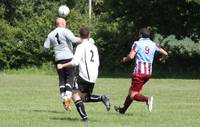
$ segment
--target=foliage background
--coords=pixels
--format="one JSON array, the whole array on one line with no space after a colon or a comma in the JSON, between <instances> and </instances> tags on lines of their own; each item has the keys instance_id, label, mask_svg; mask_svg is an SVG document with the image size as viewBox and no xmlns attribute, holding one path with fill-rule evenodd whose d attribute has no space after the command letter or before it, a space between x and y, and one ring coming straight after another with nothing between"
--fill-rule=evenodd
<instances>
[{"instance_id":1,"label":"foliage background","mask_svg":"<svg viewBox=\"0 0 200 127\"><path fill-rule=\"evenodd\" d=\"M88 18L88 1L84 0L34 0L0 0L0 69L18 69L31 66L41 67L45 63L52 61L52 52L45 53L42 46L48 34L54 27L54 23L57 16L57 10L60 5L65 4L70 8L71 12L67 19L69 29L70 29L77 35L81 26L86 26L90 27L92 36L94 38L99 49L102 69L109 72L124 71L130 70L130 64L126 65L122 65L119 63L120 59L128 53L135 37L137 36L137 31L142 27L151 27L153 40L158 43L169 52L170 56L168 60L163 66L156 60L155 70L159 72L163 71L167 73L171 73L175 72L199 74L200 68L199 64L200 58L200 0L133 0L129 1L117 0L97 0L93 1L93 12L91 22Z\"/></svg>"}]
</instances>

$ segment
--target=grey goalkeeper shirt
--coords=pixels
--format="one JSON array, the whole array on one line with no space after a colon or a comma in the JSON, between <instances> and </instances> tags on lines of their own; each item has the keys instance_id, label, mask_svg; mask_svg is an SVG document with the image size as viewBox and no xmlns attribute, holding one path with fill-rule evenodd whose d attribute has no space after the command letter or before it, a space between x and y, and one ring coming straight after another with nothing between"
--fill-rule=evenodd
<instances>
[{"instance_id":1,"label":"grey goalkeeper shirt","mask_svg":"<svg viewBox=\"0 0 200 127\"><path fill-rule=\"evenodd\" d=\"M65 59L69 59L73 58L73 47L72 43L76 43L80 41L80 39L79 38L74 36L74 35L69 29L65 28L58 27L53 30L53 31L49 33L47 38L45 42L44 43L44 48L50 48L52 47L54 51L55 59L55 61L63 60Z\"/></svg>"}]
</instances>

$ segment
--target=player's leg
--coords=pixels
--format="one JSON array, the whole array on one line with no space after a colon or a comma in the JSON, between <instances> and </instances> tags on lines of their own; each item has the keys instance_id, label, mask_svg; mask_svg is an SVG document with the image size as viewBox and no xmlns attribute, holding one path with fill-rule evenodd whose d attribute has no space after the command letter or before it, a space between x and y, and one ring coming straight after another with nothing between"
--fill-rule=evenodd
<instances>
[{"instance_id":1,"label":"player's leg","mask_svg":"<svg viewBox=\"0 0 200 127\"><path fill-rule=\"evenodd\" d=\"M149 111L151 112L153 107L153 96L146 96L140 93L132 93L131 96L133 99L134 100L141 102L145 102Z\"/></svg>"},{"instance_id":2,"label":"player's leg","mask_svg":"<svg viewBox=\"0 0 200 127\"><path fill-rule=\"evenodd\" d=\"M116 106L114 107L116 112L123 114L125 113L133 101L133 98L131 96L132 91L130 91L134 88L132 87L135 87L135 84L138 79L137 78L135 75L132 75L131 86L129 90L129 93L126 98L124 102L124 103L123 107Z\"/></svg>"},{"instance_id":3,"label":"player's leg","mask_svg":"<svg viewBox=\"0 0 200 127\"><path fill-rule=\"evenodd\" d=\"M77 77L74 83L73 92L72 97L77 109L77 110L83 121L88 121L88 117L86 113L85 108L83 103L82 98L85 97L86 94L83 94L84 89L85 89L83 80L80 79L80 77Z\"/></svg>"},{"instance_id":4,"label":"player's leg","mask_svg":"<svg viewBox=\"0 0 200 127\"><path fill-rule=\"evenodd\" d=\"M131 95L131 99L132 99L139 102L147 102L148 100L148 96L146 96L142 94L139 92L132 92Z\"/></svg>"},{"instance_id":5,"label":"player's leg","mask_svg":"<svg viewBox=\"0 0 200 127\"><path fill-rule=\"evenodd\" d=\"M73 95L72 96L75 104L78 112L82 119L82 121L88 121L88 116L87 116L83 102L81 99L81 92L78 90L73 90Z\"/></svg>"},{"instance_id":6,"label":"player's leg","mask_svg":"<svg viewBox=\"0 0 200 127\"><path fill-rule=\"evenodd\" d=\"M57 73L58 73L59 80L60 94L64 108L67 110L71 109L70 105L72 92L71 93L72 89L71 86L67 84L66 85L67 79L66 75L70 72L67 72L65 68L61 69L57 69ZM62 64L71 61L69 60L60 60L62 61L58 61L57 60L56 65L58 64Z\"/></svg>"},{"instance_id":7,"label":"player's leg","mask_svg":"<svg viewBox=\"0 0 200 127\"><path fill-rule=\"evenodd\" d=\"M57 69L57 71L59 79L59 85L60 95L64 106L65 108L65 93L66 91L65 84L64 71L61 69Z\"/></svg>"},{"instance_id":8,"label":"player's leg","mask_svg":"<svg viewBox=\"0 0 200 127\"><path fill-rule=\"evenodd\" d=\"M131 98L129 94L128 94L125 100L122 108L118 106L114 106L115 111L119 113L124 114L131 104L133 100Z\"/></svg>"},{"instance_id":9,"label":"player's leg","mask_svg":"<svg viewBox=\"0 0 200 127\"><path fill-rule=\"evenodd\" d=\"M65 94L65 108L67 109L71 109L71 104L72 90L74 78L74 68L64 68L65 77L64 75L65 79L65 84L66 82L65 87L65 91L66 89Z\"/></svg>"},{"instance_id":10,"label":"player's leg","mask_svg":"<svg viewBox=\"0 0 200 127\"><path fill-rule=\"evenodd\" d=\"M85 97L85 102L103 102L103 103L106 107L107 111L109 111L111 107L111 105L108 97L104 95L94 95L92 94L93 90L95 84L93 83L88 83L90 82L84 84L88 84L88 88L87 86L88 89L85 89L86 94L87 93Z\"/></svg>"},{"instance_id":11,"label":"player's leg","mask_svg":"<svg viewBox=\"0 0 200 127\"><path fill-rule=\"evenodd\" d=\"M98 95L92 95L93 90L94 86L94 83L90 83L85 81L85 83L84 83L87 87L86 86L83 92L87 93L85 96L85 97L84 101L87 102L98 102L102 101L102 96Z\"/></svg>"},{"instance_id":12,"label":"player's leg","mask_svg":"<svg viewBox=\"0 0 200 127\"><path fill-rule=\"evenodd\" d=\"M132 99L139 102L146 102L148 109L151 113L152 109L153 101L153 97L151 96L146 96L140 93L140 91L141 91L144 84L149 80L149 76L143 75L145 76L135 77L134 78L134 84L132 89L130 89L131 95L130 94L131 99Z\"/></svg>"},{"instance_id":13,"label":"player's leg","mask_svg":"<svg viewBox=\"0 0 200 127\"><path fill-rule=\"evenodd\" d=\"M108 97L104 95L89 95L91 96L86 95L85 102L102 102L105 106L108 112L110 110L111 106L111 104Z\"/></svg>"},{"instance_id":14,"label":"player's leg","mask_svg":"<svg viewBox=\"0 0 200 127\"><path fill-rule=\"evenodd\" d=\"M140 94L140 90L141 91L144 84L144 81L142 77L142 80L139 76L135 75L132 75L132 77L131 86L129 90L129 94L126 98L124 104L122 108L115 106L115 110L120 113L123 114L124 114L131 104L133 100L139 101L143 101L147 102L148 101L148 97L144 96L145 95Z\"/></svg>"},{"instance_id":15,"label":"player's leg","mask_svg":"<svg viewBox=\"0 0 200 127\"><path fill-rule=\"evenodd\" d=\"M65 80L66 86L65 84L66 91L68 91L72 92L72 88L73 88L75 73L74 75L75 71L74 73L74 68L64 68L65 76Z\"/></svg>"},{"instance_id":16,"label":"player's leg","mask_svg":"<svg viewBox=\"0 0 200 127\"><path fill-rule=\"evenodd\" d=\"M146 81L146 76L133 76L132 81L132 85L130 89L130 95L131 99L135 100L136 101L142 102L146 102L148 101L148 97L143 95L143 94L140 93L142 90L143 85L145 84L147 80Z\"/></svg>"}]
</instances>

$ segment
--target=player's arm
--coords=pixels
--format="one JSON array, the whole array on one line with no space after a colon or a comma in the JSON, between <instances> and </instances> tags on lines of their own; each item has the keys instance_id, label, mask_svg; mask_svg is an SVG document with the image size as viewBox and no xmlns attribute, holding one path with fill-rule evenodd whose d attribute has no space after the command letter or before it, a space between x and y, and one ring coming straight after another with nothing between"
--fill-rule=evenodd
<instances>
[{"instance_id":1,"label":"player's arm","mask_svg":"<svg viewBox=\"0 0 200 127\"><path fill-rule=\"evenodd\" d=\"M129 62L130 61L135 57L136 53L134 50L131 50L127 56L126 57L122 57L124 58L120 61L123 63Z\"/></svg>"},{"instance_id":2,"label":"player's arm","mask_svg":"<svg viewBox=\"0 0 200 127\"><path fill-rule=\"evenodd\" d=\"M164 49L160 48L159 51L160 54L162 55L160 59L158 59L162 62L166 62L164 61L168 58L168 54Z\"/></svg>"},{"instance_id":3,"label":"player's arm","mask_svg":"<svg viewBox=\"0 0 200 127\"><path fill-rule=\"evenodd\" d=\"M160 59L159 59L163 64L165 61L168 57L168 53L162 48L161 48L159 44L156 44L156 51L157 51L162 55Z\"/></svg>"},{"instance_id":4,"label":"player's arm","mask_svg":"<svg viewBox=\"0 0 200 127\"><path fill-rule=\"evenodd\" d=\"M76 49L75 53L72 60L70 62L63 64L57 64L57 68L59 69L66 68L64 67L68 68L76 66L78 66L82 58L82 56L84 53L84 49L82 47L78 46Z\"/></svg>"},{"instance_id":5,"label":"player's arm","mask_svg":"<svg viewBox=\"0 0 200 127\"><path fill-rule=\"evenodd\" d=\"M57 68L59 69L66 68L64 67L68 68L73 67L72 63L70 62L63 64L57 64Z\"/></svg>"},{"instance_id":6,"label":"player's arm","mask_svg":"<svg viewBox=\"0 0 200 127\"><path fill-rule=\"evenodd\" d=\"M134 42L131 48L131 50L127 56L126 57L122 57L124 58L120 61L123 63L129 62L130 61L134 58L138 49L137 44L136 43L138 42Z\"/></svg>"},{"instance_id":7,"label":"player's arm","mask_svg":"<svg viewBox=\"0 0 200 127\"><path fill-rule=\"evenodd\" d=\"M48 36L44 43L43 47L46 49L50 48L51 45L49 37Z\"/></svg>"},{"instance_id":8,"label":"player's arm","mask_svg":"<svg viewBox=\"0 0 200 127\"><path fill-rule=\"evenodd\" d=\"M80 38L75 36L70 30L67 30L65 36L66 34L67 39L68 39L73 43L81 43L81 39Z\"/></svg>"},{"instance_id":9,"label":"player's arm","mask_svg":"<svg viewBox=\"0 0 200 127\"><path fill-rule=\"evenodd\" d=\"M74 59L73 57L72 61L71 61L67 63L61 64L57 64L57 69L67 68L71 68L72 67L77 66L77 63L74 63L73 59Z\"/></svg>"},{"instance_id":10,"label":"player's arm","mask_svg":"<svg viewBox=\"0 0 200 127\"><path fill-rule=\"evenodd\" d=\"M48 50L51 46L51 42L48 36L44 43L43 48L44 46L44 52L47 52Z\"/></svg>"}]
</instances>

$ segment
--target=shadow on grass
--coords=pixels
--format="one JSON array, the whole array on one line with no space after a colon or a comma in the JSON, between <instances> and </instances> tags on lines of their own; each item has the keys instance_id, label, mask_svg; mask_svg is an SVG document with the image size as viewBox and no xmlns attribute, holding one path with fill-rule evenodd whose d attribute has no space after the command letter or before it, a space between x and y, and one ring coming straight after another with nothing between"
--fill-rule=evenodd
<instances>
[{"instance_id":1,"label":"shadow on grass","mask_svg":"<svg viewBox=\"0 0 200 127\"><path fill-rule=\"evenodd\" d=\"M67 117L52 117L49 119L57 121L67 121L78 122L82 122L80 117L75 118ZM98 119L99 120L97 120L93 118L90 119L89 117L89 122L104 122L106 121L102 121Z\"/></svg>"},{"instance_id":2,"label":"shadow on grass","mask_svg":"<svg viewBox=\"0 0 200 127\"><path fill-rule=\"evenodd\" d=\"M62 114L66 113L63 111L49 110L40 110L36 109L38 110L34 109L20 109L19 111L31 112L46 113L54 113L58 114L57 113ZM81 120L77 118L65 117L51 117L48 119L52 120L65 121L67 120L68 121L79 121Z\"/></svg>"},{"instance_id":3,"label":"shadow on grass","mask_svg":"<svg viewBox=\"0 0 200 127\"><path fill-rule=\"evenodd\" d=\"M70 121L79 121L81 120L77 118L65 117L51 117L50 119L52 120L65 121L65 120Z\"/></svg>"},{"instance_id":4,"label":"shadow on grass","mask_svg":"<svg viewBox=\"0 0 200 127\"><path fill-rule=\"evenodd\" d=\"M199 80L200 78L200 74L198 73L194 73L190 72L192 73L184 72L180 73L180 72L173 73L167 72L158 72L154 71L152 74L152 78L155 79L186 79ZM101 71L99 74L99 78L131 78L131 75L132 73L128 71L124 71L112 72L107 72Z\"/></svg>"},{"instance_id":5,"label":"shadow on grass","mask_svg":"<svg viewBox=\"0 0 200 127\"><path fill-rule=\"evenodd\" d=\"M125 114L121 114L117 112L108 112L110 113L105 113L105 115L116 116L123 116L121 117L126 116L134 116L136 114L127 112Z\"/></svg>"},{"instance_id":6,"label":"shadow on grass","mask_svg":"<svg viewBox=\"0 0 200 127\"><path fill-rule=\"evenodd\" d=\"M44 112L49 113L59 113L63 114L65 112L53 110L46 110L40 109L42 110L38 109L20 109L20 111L31 112L41 112L46 113Z\"/></svg>"}]
</instances>

